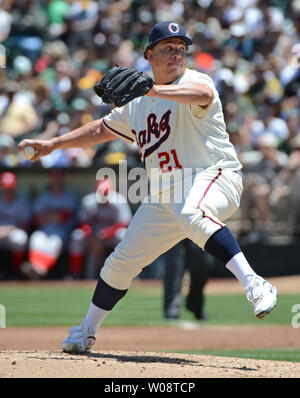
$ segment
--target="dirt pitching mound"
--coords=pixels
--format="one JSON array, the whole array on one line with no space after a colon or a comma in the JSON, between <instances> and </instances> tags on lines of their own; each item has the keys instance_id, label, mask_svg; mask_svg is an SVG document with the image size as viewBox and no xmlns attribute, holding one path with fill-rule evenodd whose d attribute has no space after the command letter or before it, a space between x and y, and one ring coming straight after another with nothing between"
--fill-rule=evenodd
<instances>
[{"instance_id":1,"label":"dirt pitching mound","mask_svg":"<svg viewBox=\"0 0 300 398\"><path fill-rule=\"evenodd\" d=\"M11 327L0 330L0 378L95 378L102 379L111 378L115 380L121 378L300 378L300 363L277 361L171 353L167 351L195 351L207 349L285 349L300 349L299 329L292 328L291 325L231 326L207 326L193 322L179 322L167 327L102 327L93 352L85 355L70 355L60 351L61 343L67 334L68 327ZM299 293L300 276L274 279L275 285L280 288L280 292ZM207 287L207 292L240 292L241 288L236 281L212 281Z\"/></svg>"},{"instance_id":2,"label":"dirt pitching mound","mask_svg":"<svg viewBox=\"0 0 300 398\"><path fill-rule=\"evenodd\" d=\"M56 351L1 351L0 356L0 376L7 378L135 378L251 378L300 378L300 364L287 362L207 356L201 355L190 355L174 353L168 353L124 351L108 352L104 351L91 353L83 355L72 355Z\"/></svg>"}]
</instances>

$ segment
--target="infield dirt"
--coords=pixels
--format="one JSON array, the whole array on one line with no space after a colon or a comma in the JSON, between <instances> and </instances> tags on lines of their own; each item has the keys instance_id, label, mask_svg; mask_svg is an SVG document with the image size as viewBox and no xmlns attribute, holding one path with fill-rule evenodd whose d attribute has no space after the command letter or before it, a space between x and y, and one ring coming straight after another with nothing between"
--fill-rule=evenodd
<instances>
[{"instance_id":1,"label":"infield dirt","mask_svg":"<svg viewBox=\"0 0 300 398\"><path fill-rule=\"evenodd\" d=\"M178 322L169 327L104 327L100 330L94 352L83 355L71 355L62 353L60 347L68 328L57 327L53 328L26 328L20 327L0 329L0 378L110 378L249 378L300 378L300 363L277 361L181 354L169 352L172 351L215 349L261 349L279 348L300 349L300 330L288 325L284 326L219 326L206 326L201 324ZM300 276L270 279L282 293L300 293ZM207 292L241 291L236 281L228 281L211 281L207 287Z\"/></svg>"}]
</instances>

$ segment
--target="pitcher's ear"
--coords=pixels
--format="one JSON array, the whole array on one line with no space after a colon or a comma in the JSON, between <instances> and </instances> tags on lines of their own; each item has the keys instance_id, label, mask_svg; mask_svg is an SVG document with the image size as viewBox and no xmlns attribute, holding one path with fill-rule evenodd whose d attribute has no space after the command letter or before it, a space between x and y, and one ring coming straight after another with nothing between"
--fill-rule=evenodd
<instances>
[{"instance_id":1,"label":"pitcher's ear","mask_svg":"<svg viewBox=\"0 0 300 398\"><path fill-rule=\"evenodd\" d=\"M153 57L153 51L152 49L148 49L145 53L145 58L149 61L151 61Z\"/></svg>"},{"instance_id":2,"label":"pitcher's ear","mask_svg":"<svg viewBox=\"0 0 300 398\"><path fill-rule=\"evenodd\" d=\"M149 44L145 47L144 54L144 58L147 60L149 60L149 56L148 51L151 50L152 50L152 46L153 45Z\"/></svg>"}]
</instances>

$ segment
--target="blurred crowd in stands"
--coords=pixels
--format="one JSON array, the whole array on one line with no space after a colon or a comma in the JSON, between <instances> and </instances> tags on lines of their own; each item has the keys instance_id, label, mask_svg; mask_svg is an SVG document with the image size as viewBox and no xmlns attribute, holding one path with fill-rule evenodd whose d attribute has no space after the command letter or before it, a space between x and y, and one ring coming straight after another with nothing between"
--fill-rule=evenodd
<instances>
[{"instance_id":1,"label":"blurred crowd in stands","mask_svg":"<svg viewBox=\"0 0 300 398\"><path fill-rule=\"evenodd\" d=\"M132 216L132 211L125 197L116 191L113 181L108 178L96 181L92 191L80 197L66 187L66 169L52 169L48 172L45 190L41 190L31 203L18 189L18 178L15 173L8 171L2 172L0 176L0 250L1 254L0 279L13 278L36 280L48 278L53 272L56 277L80 278L93 279L97 278L106 258L120 241L126 231Z\"/></svg>"},{"instance_id":2,"label":"blurred crowd in stands","mask_svg":"<svg viewBox=\"0 0 300 398\"><path fill-rule=\"evenodd\" d=\"M41 167L46 169L75 167L84 168L115 164L126 158L131 166L140 166L136 147L118 140L98 148L57 150L35 165L17 155L17 143L24 138L31 138L41 134L45 138L61 135L93 119L102 117L110 111L110 105L102 104L94 94L93 87L110 67L116 64L135 67L147 73L152 73L149 64L143 57L147 36L154 23L164 20L172 20L183 24L194 41L188 52L188 67L209 74L214 81L221 97L228 132L243 165L245 191L242 199L237 232L240 238L253 236L253 240L267 239L274 229L273 221L278 218L279 232L293 236L300 236L300 80L300 0L149 0L39 0L0 0L0 54L2 66L0 70L0 167L4 169Z\"/></svg>"}]
</instances>

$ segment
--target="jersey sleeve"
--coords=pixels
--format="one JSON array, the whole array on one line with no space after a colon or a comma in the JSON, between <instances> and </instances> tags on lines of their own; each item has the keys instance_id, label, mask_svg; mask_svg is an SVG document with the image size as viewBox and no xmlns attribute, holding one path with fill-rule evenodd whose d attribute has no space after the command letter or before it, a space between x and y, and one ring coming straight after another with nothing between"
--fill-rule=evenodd
<instances>
[{"instance_id":1,"label":"jersey sleeve","mask_svg":"<svg viewBox=\"0 0 300 398\"><path fill-rule=\"evenodd\" d=\"M198 105L191 105L190 108L193 116L198 119L204 119L208 113L211 105L214 100L215 97L219 95L212 80L208 75L201 73L196 72L193 77L192 81L195 81L208 86L212 90L213 94L213 99L211 103L207 108L204 108Z\"/></svg>"},{"instance_id":2,"label":"jersey sleeve","mask_svg":"<svg viewBox=\"0 0 300 398\"><path fill-rule=\"evenodd\" d=\"M107 115L103 119L103 123L106 129L112 133L118 136L127 142L133 144L135 141L132 132L130 128L130 123L128 115L128 106L123 106L125 107L115 108Z\"/></svg>"}]
</instances>

